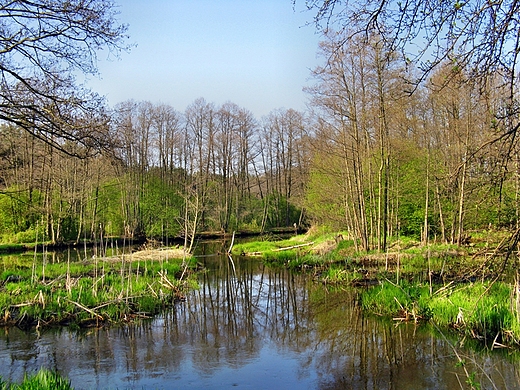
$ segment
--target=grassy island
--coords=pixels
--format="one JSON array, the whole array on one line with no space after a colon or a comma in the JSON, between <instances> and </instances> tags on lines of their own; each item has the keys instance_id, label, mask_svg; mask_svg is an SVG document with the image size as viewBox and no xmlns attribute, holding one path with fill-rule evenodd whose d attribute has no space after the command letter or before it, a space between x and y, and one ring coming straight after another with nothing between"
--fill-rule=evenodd
<instances>
[{"instance_id":1,"label":"grassy island","mask_svg":"<svg viewBox=\"0 0 520 390\"><path fill-rule=\"evenodd\" d=\"M194 260L181 249L175 248L162 248L154 250L139 251L131 254L87 259L77 262L70 261L55 263L37 262L30 256L18 256L12 259L8 256L3 257L4 262L0 276L0 325L16 325L22 328L56 325L85 326L101 326L150 316L181 299L186 288L192 287L196 284L190 276L190 270L195 264Z\"/></svg>"}]
</instances>

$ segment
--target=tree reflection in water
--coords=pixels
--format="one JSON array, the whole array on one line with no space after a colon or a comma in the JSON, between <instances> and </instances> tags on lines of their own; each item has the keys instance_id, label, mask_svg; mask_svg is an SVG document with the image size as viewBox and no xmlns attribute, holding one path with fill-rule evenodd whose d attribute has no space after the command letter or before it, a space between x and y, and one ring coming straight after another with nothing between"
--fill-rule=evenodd
<instances>
[{"instance_id":1,"label":"tree reflection in water","mask_svg":"<svg viewBox=\"0 0 520 390\"><path fill-rule=\"evenodd\" d=\"M207 271L200 276L200 289L191 292L184 303L179 304L159 318L136 325L83 332L56 331L43 333L40 338L12 329L0 337L0 373L5 379L20 380L24 370L38 369L42 366L57 370L69 377L76 388L227 388L232 387L271 388L372 389L452 389L466 386L466 378L447 339L412 324L394 324L362 315L355 305L355 292L343 290L333 291L311 281L309 276L266 267L260 261L241 258L231 261L223 256L201 258ZM466 367L485 388L511 389L520 387L516 360L500 353L477 353L460 350L468 363Z\"/></svg>"}]
</instances>

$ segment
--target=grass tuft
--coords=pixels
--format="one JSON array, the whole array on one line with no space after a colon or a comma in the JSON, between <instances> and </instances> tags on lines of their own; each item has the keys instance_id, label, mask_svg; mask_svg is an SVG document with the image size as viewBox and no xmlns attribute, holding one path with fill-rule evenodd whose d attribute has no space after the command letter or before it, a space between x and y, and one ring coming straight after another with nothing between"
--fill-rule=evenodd
<instances>
[{"instance_id":1,"label":"grass tuft","mask_svg":"<svg viewBox=\"0 0 520 390\"><path fill-rule=\"evenodd\" d=\"M0 390L72 390L73 388L69 380L65 379L56 372L45 369L40 369L37 373L30 375L25 375L24 379L20 384L12 383L7 383L0 378Z\"/></svg>"}]
</instances>

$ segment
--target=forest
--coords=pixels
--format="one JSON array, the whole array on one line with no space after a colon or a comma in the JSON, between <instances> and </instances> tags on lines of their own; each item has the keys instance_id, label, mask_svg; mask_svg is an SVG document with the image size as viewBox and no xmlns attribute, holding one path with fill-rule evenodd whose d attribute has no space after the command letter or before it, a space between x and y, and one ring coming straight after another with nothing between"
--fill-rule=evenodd
<instances>
[{"instance_id":1,"label":"forest","mask_svg":"<svg viewBox=\"0 0 520 390\"><path fill-rule=\"evenodd\" d=\"M402 55L380 28L365 29L365 34L353 33L343 19L343 28L323 30L323 41L317 49L323 65L312 70L313 86L306 89L310 102L305 112L281 108L262 118L255 118L250 111L231 101L218 106L200 97L182 111L175 107L143 101L126 101L110 107L77 91L72 95L66 77L48 72L58 97L27 82L20 84L17 96L10 85L9 102L0 113L0 236L2 242L76 242L104 237L165 238L184 237L190 249L200 232L266 231L274 227L326 226L333 231L347 231L360 251L385 250L390 237L409 236L426 243L430 240L459 244L470 240L472 230L517 229L520 209L519 155L516 135L518 128L518 94L513 64L512 71L504 66L488 67L484 78L464 55L444 55L425 73L425 64ZM106 33L108 44L119 48L122 30L112 25ZM329 2L318 3L317 22L323 16ZM3 70L4 78L21 80L21 76ZM33 95L28 110L22 97L25 92ZM75 66L87 71L90 59ZM71 58L75 54L56 47ZM60 99L69 92L71 99Z\"/></svg>"},{"instance_id":2,"label":"forest","mask_svg":"<svg viewBox=\"0 0 520 390\"><path fill-rule=\"evenodd\" d=\"M280 109L261 119L254 118L248 110L230 102L218 107L200 98L181 112L167 105L129 101L117 105L111 111L106 130L112 142L93 156L74 143L63 143L60 150L18 127L5 123L0 130L0 184L0 230L4 241L34 242L39 241L64 242L110 236L148 237L155 238L193 236L202 231L264 231L271 227L322 225L338 230L347 230L363 250L384 250L388 237L398 235L456 243L468 237L472 230L510 228L517 225L519 208L518 155L514 138L505 136L494 114L507 108L500 76L490 80L485 93L458 67L448 63L412 95L406 94L402 79L406 64L386 53L375 38L359 49L361 44L336 52L328 40L320 48L323 58L329 58L327 65L313 71L315 86L308 90L311 108L308 112Z\"/></svg>"}]
</instances>

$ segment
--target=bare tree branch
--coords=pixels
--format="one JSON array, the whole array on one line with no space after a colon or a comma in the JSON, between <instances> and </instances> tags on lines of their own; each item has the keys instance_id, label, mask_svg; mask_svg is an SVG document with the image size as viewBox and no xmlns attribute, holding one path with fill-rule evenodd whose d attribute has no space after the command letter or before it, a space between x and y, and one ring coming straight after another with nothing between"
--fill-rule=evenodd
<instances>
[{"instance_id":1,"label":"bare tree branch","mask_svg":"<svg viewBox=\"0 0 520 390\"><path fill-rule=\"evenodd\" d=\"M40 0L30 1L18 0L14 1L0 1L0 120L17 125L47 143L69 154L76 155L88 155L107 147L109 143L108 117L104 99L76 84L75 75L79 73L97 75L97 53L104 50L117 56L121 51L129 48L125 43L127 26L117 23L115 4L110 0ZM83 151L67 146L75 143L82 147Z\"/></svg>"}]
</instances>

